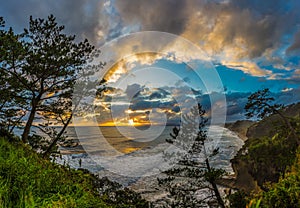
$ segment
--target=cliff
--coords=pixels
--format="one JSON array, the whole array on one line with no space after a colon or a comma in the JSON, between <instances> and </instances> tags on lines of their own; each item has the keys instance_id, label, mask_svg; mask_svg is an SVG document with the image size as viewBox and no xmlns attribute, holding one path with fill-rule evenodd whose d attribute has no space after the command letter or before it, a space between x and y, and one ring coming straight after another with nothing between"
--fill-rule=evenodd
<instances>
[{"instance_id":1,"label":"cliff","mask_svg":"<svg viewBox=\"0 0 300 208\"><path fill-rule=\"evenodd\" d=\"M246 120L239 120L233 123L229 123L225 124L225 128L227 128L232 131L236 133L243 141L245 141L249 138L247 138L247 134L248 128L252 126L255 122L254 121Z\"/></svg>"},{"instance_id":2,"label":"cliff","mask_svg":"<svg viewBox=\"0 0 300 208\"><path fill-rule=\"evenodd\" d=\"M297 147L295 143L289 141L288 137L291 137L281 118L277 115L272 115L258 122L244 121L239 121L226 125L227 128L235 132L245 141L244 145L234 158L231 160L233 168L235 172L235 178L234 182L231 182L232 187L248 192L255 191L266 188L264 184L268 182L274 183L278 181L280 177L285 171L287 167L294 163ZM300 109L300 103L288 106L282 113L287 117L294 119L294 124L297 129L299 127Z\"/></svg>"}]
</instances>

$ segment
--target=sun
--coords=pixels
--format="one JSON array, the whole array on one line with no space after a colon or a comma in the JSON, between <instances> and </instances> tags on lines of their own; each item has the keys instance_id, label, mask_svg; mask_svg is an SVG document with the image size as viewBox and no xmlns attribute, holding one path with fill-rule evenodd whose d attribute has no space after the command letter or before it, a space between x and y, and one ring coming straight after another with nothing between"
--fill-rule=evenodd
<instances>
[{"instance_id":1,"label":"sun","mask_svg":"<svg viewBox=\"0 0 300 208\"><path fill-rule=\"evenodd\" d=\"M135 123L133 119L129 119L131 120L128 120L128 122L130 126L134 126Z\"/></svg>"}]
</instances>

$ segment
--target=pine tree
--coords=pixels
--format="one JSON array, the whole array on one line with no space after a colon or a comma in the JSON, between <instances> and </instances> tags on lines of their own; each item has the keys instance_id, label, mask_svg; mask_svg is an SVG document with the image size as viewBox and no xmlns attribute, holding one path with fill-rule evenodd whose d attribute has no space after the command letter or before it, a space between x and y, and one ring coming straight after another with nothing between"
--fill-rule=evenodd
<instances>
[{"instance_id":1,"label":"pine tree","mask_svg":"<svg viewBox=\"0 0 300 208\"><path fill-rule=\"evenodd\" d=\"M49 106L58 99L69 96L69 90L73 86L79 71L82 70L84 65L89 57L89 55L93 50L93 46L90 45L87 40L77 43L75 41L75 36L69 36L63 33L64 26L60 26L57 24L54 16L50 15L47 20L41 19L34 19L30 17L29 29L24 29L24 40L23 44L27 51L26 58L26 64L16 76L20 76L20 81L27 92L27 99L29 100L31 107L29 111L29 115L22 136L23 142L27 142L31 127L36 116L37 112L44 112L44 106Z\"/></svg>"},{"instance_id":2,"label":"pine tree","mask_svg":"<svg viewBox=\"0 0 300 208\"><path fill-rule=\"evenodd\" d=\"M95 49L86 39L82 42L75 41L75 36L63 34L64 26L58 25L54 16L50 15L47 19L35 19L30 16L29 28L19 35L15 35L12 29L5 31L3 18L0 18L0 39L1 43L0 48L1 52L0 69L1 80L0 81L0 122L8 126L12 126L10 116L16 122L24 122L23 126L22 141L36 147L40 150L44 150L44 156L48 155L56 145L58 141L62 139L66 129L72 119L72 106L77 105L74 101L74 83L80 79L86 85L91 85L101 88L101 82L87 80L89 76L102 68L104 63L94 63L93 58L98 56L100 51ZM36 126L50 137L50 141L42 137L31 135L32 131L31 126ZM61 130L54 129L53 125L63 126ZM80 101L82 95L77 95Z\"/></svg>"},{"instance_id":3,"label":"pine tree","mask_svg":"<svg viewBox=\"0 0 300 208\"><path fill-rule=\"evenodd\" d=\"M0 17L0 78L1 76L0 83L0 126L10 132L12 132L16 126L22 125L22 118L25 116L26 112L24 109L27 103L23 98L22 87L19 82L18 78L14 76L15 75L8 72L11 71L15 71L24 65L24 61L25 51L20 41L21 36L14 33L12 29L13 28L5 29L5 23L4 18Z\"/></svg>"},{"instance_id":4,"label":"pine tree","mask_svg":"<svg viewBox=\"0 0 300 208\"><path fill-rule=\"evenodd\" d=\"M206 146L207 138L207 134L205 127L207 123L207 119L204 117L205 113L200 104L198 106L191 109L190 113L183 115L180 128L174 126L173 133L170 134L171 138L166 141L170 143L184 151L166 155L169 157L176 157L177 163L170 169L164 172L167 177L158 179L160 186L165 187L168 192L168 199L169 207L200 207L205 206L209 203L217 204L221 207L225 207L224 202L221 196L216 183L217 180L224 175L225 171L221 169L217 169L211 166L211 158L218 154L218 149L214 149L210 154Z\"/></svg>"},{"instance_id":5,"label":"pine tree","mask_svg":"<svg viewBox=\"0 0 300 208\"><path fill-rule=\"evenodd\" d=\"M255 117L263 119L264 118L272 114L276 114L280 116L280 117L284 123L284 124L290 131L293 136L294 141L296 141L298 146L300 145L300 138L290 120L292 120L291 119L285 116L282 112L282 110L286 107L283 105L274 103L275 99L275 98L271 96L270 90L268 88L261 90L259 90L248 97L248 101L245 106L246 114L245 114L247 118Z\"/></svg>"}]
</instances>

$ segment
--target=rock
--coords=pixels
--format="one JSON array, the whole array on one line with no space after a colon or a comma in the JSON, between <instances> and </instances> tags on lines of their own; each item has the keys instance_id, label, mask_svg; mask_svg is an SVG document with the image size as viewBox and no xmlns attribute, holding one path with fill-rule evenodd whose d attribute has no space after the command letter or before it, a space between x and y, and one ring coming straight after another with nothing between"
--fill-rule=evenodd
<instances>
[{"instance_id":1,"label":"rock","mask_svg":"<svg viewBox=\"0 0 300 208\"><path fill-rule=\"evenodd\" d=\"M244 141L246 141L248 139L247 134L248 128L252 126L255 122L254 121L246 120L239 120L233 123L229 123L225 124L225 127L234 132Z\"/></svg>"}]
</instances>

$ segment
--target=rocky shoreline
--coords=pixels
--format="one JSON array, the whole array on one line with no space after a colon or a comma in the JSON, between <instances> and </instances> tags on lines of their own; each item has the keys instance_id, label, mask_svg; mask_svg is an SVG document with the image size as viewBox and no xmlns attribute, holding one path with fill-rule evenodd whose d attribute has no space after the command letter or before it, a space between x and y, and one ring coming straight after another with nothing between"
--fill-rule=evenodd
<instances>
[{"instance_id":1,"label":"rocky shoreline","mask_svg":"<svg viewBox=\"0 0 300 208\"><path fill-rule=\"evenodd\" d=\"M241 148L237 153L236 155L231 161L232 168L235 174L227 178L223 178L223 179L219 181L219 185L224 186L231 189L235 189L244 190L244 191L249 193L252 191L258 191L259 189L257 183L249 173L248 174L248 169L246 165L240 160L239 159L239 155L243 154L243 148ZM248 129L256 123L256 122L248 120L238 120L238 121L231 123L227 123L225 124L225 128L226 128L233 132L237 134L239 138L246 142L248 139L247 132L248 134Z\"/></svg>"},{"instance_id":2,"label":"rocky shoreline","mask_svg":"<svg viewBox=\"0 0 300 208\"><path fill-rule=\"evenodd\" d=\"M225 128L226 128L237 134L244 142L248 139L247 134L249 126L250 127L255 123L254 121L246 120L238 120L238 121L231 123L227 123L225 124Z\"/></svg>"}]
</instances>

